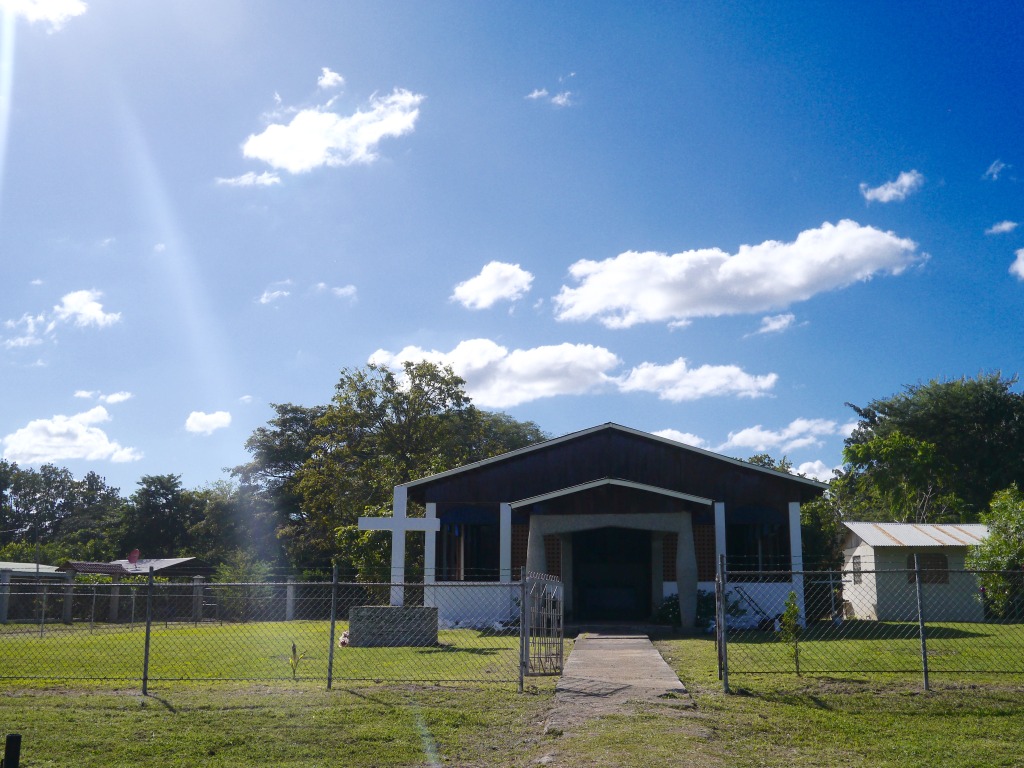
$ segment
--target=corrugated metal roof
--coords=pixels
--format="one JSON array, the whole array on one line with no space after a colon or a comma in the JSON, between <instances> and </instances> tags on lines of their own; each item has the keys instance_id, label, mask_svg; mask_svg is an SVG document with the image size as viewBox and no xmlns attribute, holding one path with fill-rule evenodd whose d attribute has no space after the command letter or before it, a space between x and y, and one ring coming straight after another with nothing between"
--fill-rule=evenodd
<instances>
[{"instance_id":1,"label":"corrugated metal roof","mask_svg":"<svg viewBox=\"0 0 1024 768\"><path fill-rule=\"evenodd\" d=\"M867 544L873 547L928 547L943 546L952 547L973 546L979 544L988 534L987 526L980 524L918 524L855 522L847 522L843 524Z\"/></svg>"},{"instance_id":2,"label":"corrugated metal roof","mask_svg":"<svg viewBox=\"0 0 1024 768\"><path fill-rule=\"evenodd\" d=\"M125 575L127 572L120 564L114 563L90 562L80 561L69 561L59 568L63 571L73 571L77 573L88 574L115 575Z\"/></svg>"},{"instance_id":3,"label":"corrugated metal roof","mask_svg":"<svg viewBox=\"0 0 1024 768\"><path fill-rule=\"evenodd\" d=\"M147 574L151 567L155 572L195 559L194 557L184 557L182 558L163 558L139 559L133 564L126 559L113 561L110 565L120 565L127 573L136 574Z\"/></svg>"},{"instance_id":4,"label":"corrugated metal roof","mask_svg":"<svg viewBox=\"0 0 1024 768\"><path fill-rule=\"evenodd\" d=\"M18 574L28 574L35 575L38 566L34 563L14 562L2 561L0 564L0 570L8 570ZM58 572L58 568L55 566L39 564L38 569L39 574L54 574Z\"/></svg>"}]
</instances>

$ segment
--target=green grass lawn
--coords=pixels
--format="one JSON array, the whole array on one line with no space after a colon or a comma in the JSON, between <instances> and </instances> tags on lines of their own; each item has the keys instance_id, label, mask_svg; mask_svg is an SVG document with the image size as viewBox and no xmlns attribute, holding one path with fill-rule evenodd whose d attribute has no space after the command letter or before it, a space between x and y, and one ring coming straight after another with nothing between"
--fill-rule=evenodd
<instances>
[{"instance_id":1,"label":"green grass lawn","mask_svg":"<svg viewBox=\"0 0 1024 768\"><path fill-rule=\"evenodd\" d=\"M327 679L330 632L329 623L321 621L296 621L237 624L188 624L154 625L151 637L149 680L199 680L203 679L278 680L292 678L291 651L293 642L301 658L295 670L297 678L322 681ZM42 637L36 629L9 626L0 632L0 678L67 680L91 679L138 680L142 677L145 634L143 627L75 626L47 630ZM449 681L476 681L515 682L518 678L518 635L501 635L465 629L440 631L438 645L424 648L335 648L333 669L335 680ZM336 631L338 636L348 625L339 621Z\"/></svg>"},{"instance_id":2,"label":"green grass lawn","mask_svg":"<svg viewBox=\"0 0 1024 768\"><path fill-rule=\"evenodd\" d=\"M828 622L810 625L800 634L798 646L801 671L805 673L829 674L843 672L900 672L920 674L922 669L920 640L916 623L848 621L837 627ZM1007 673L1024 674L1024 625L1010 625L963 623L930 623L926 628L929 671L937 675L944 673ZM729 668L731 673L758 673L794 672L793 645L782 641L777 633L760 631L730 632L729 639Z\"/></svg>"},{"instance_id":3,"label":"green grass lawn","mask_svg":"<svg viewBox=\"0 0 1024 768\"><path fill-rule=\"evenodd\" d=\"M143 698L134 684L122 691L99 690L96 683L56 688L0 681L0 729L24 734L22 766L206 766L373 766L383 768L414 766L528 766L532 765L625 767L678 766L808 766L891 766L895 768L1024 765L1019 735L1024 732L1024 684L996 677L979 685L942 680L931 693L922 692L918 675L848 675L842 676L738 675L733 678L734 695L724 695L718 678L713 640L702 637L659 641L656 645L690 689L695 707L677 699L573 726L561 735L544 735L544 724L552 702L553 678L531 680L526 695L516 694L514 686L339 683L333 692L302 682L202 684L167 680L153 684L153 696ZM465 654L458 663L474 664L477 654ZM268 630L268 638L287 639Z\"/></svg>"}]
</instances>

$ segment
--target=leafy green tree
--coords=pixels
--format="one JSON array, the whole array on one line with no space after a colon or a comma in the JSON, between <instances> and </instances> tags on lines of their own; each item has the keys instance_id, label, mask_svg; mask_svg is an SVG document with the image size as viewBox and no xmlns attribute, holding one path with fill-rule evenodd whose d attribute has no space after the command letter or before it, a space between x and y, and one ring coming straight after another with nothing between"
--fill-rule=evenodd
<instances>
[{"instance_id":1,"label":"leafy green tree","mask_svg":"<svg viewBox=\"0 0 1024 768\"><path fill-rule=\"evenodd\" d=\"M248 463L232 468L231 475L239 480L239 493L244 511L260 521L258 539L266 544L257 546L263 558L276 559L267 536L272 535L284 544L289 558L297 568L322 567L327 561L321 549L305 546L305 532L308 526L307 515L303 509L303 496L298 487L302 467L313 458L319 438L326 434L320 422L327 410L327 406L306 407L289 404L272 404L275 414L265 427L257 428L244 445L253 458Z\"/></svg>"},{"instance_id":2,"label":"leafy green tree","mask_svg":"<svg viewBox=\"0 0 1024 768\"><path fill-rule=\"evenodd\" d=\"M874 506L880 519L938 522L953 519L975 521L996 491L1024 480L1024 396L1012 391L1018 380L995 373L952 380L935 380L905 388L905 392L871 402L863 408L850 404L859 417L858 425L846 443L847 472L857 480L847 482L846 494L859 494L858 506Z\"/></svg>"},{"instance_id":3,"label":"leafy green tree","mask_svg":"<svg viewBox=\"0 0 1024 768\"><path fill-rule=\"evenodd\" d=\"M785 456L776 461L769 453L758 453L749 457L746 462L762 467L790 474L793 474L793 463Z\"/></svg>"},{"instance_id":4,"label":"leafy green tree","mask_svg":"<svg viewBox=\"0 0 1024 768\"><path fill-rule=\"evenodd\" d=\"M989 536L968 554L967 563L968 568L989 572L979 574L987 607L999 618L1018 620L1024 617L1024 494L1016 484L994 494L989 510L981 514L981 519L989 528Z\"/></svg>"},{"instance_id":5,"label":"leafy green tree","mask_svg":"<svg viewBox=\"0 0 1024 768\"><path fill-rule=\"evenodd\" d=\"M137 547L144 557L173 557L188 553L191 548L190 529L198 522L199 510L194 498L183 489L179 475L144 475L138 482L138 488L131 497L127 506L123 529L120 534L120 545L122 555Z\"/></svg>"},{"instance_id":6,"label":"leafy green tree","mask_svg":"<svg viewBox=\"0 0 1024 768\"><path fill-rule=\"evenodd\" d=\"M875 436L864 442L848 444L844 450L844 460L857 469L864 480L861 490L869 496L875 509L884 511L885 519L896 522L921 523L958 522L965 506L951 489L956 483L947 459L940 454L935 444L910 437L898 431Z\"/></svg>"}]
</instances>

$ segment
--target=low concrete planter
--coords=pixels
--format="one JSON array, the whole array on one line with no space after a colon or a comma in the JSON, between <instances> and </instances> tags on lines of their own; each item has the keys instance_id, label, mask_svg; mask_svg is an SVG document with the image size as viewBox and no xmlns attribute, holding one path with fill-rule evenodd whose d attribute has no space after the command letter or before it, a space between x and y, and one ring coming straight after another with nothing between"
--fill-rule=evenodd
<instances>
[{"instance_id":1,"label":"low concrete planter","mask_svg":"<svg viewBox=\"0 0 1024 768\"><path fill-rule=\"evenodd\" d=\"M433 607L382 606L362 606L350 608L349 616L349 647L421 647L438 645L438 609Z\"/></svg>"}]
</instances>

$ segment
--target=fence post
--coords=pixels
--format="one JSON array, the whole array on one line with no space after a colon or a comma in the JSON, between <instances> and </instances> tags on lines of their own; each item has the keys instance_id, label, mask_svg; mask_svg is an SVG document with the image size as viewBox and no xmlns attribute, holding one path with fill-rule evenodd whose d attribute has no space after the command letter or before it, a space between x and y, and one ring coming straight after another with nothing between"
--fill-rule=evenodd
<instances>
[{"instance_id":1,"label":"fence post","mask_svg":"<svg viewBox=\"0 0 1024 768\"><path fill-rule=\"evenodd\" d=\"M2 570L0 573L0 624L7 624L8 620L10 585L12 570Z\"/></svg>"},{"instance_id":2,"label":"fence post","mask_svg":"<svg viewBox=\"0 0 1024 768\"><path fill-rule=\"evenodd\" d=\"M918 555L914 553L914 566L917 608L919 624L919 630L923 676L924 690L930 691L928 659L927 654L925 620L924 617L924 604L921 574Z\"/></svg>"},{"instance_id":3,"label":"fence post","mask_svg":"<svg viewBox=\"0 0 1024 768\"><path fill-rule=\"evenodd\" d=\"M333 674L333 665L335 645L336 628L337 606L338 568L337 563L334 563L332 573L332 578L329 645L327 679L327 690L332 690Z\"/></svg>"},{"instance_id":4,"label":"fence post","mask_svg":"<svg viewBox=\"0 0 1024 768\"><path fill-rule=\"evenodd\" d=\"M148 684L151 637L152 613L152 598L154 579L154 569L150 565L147 584L146 607L146 623L144 651L142 687L142 693L144 696L148 695Z\"/></svg>"},{"instance_id":5,"label":"fence post","mask_svg":"<svg viewBox=\"0 0 1024 768\"><path fill-rule=\"evenodd\" d=\"M286 598L285 621L293 621L295 617L295 610L296 588L294 577L288 577L286 587Z\"/></svg>"},{"instance_id":6,"label":"fence post","mask_svg":"<svg viewBox=\"0 0 1024 768\"><path fill-rule=\"evenodd\" d=\"M120 574L113 574L111 577L111 585L109 611L109 621L112 625L118 623L119 617L120 583Z\"/></svg>"},{"instance_id":7,"label":"fence post","mask_svg":"<svg viewBox=\"0 0 1024 768\"><path fill-rule=\"evenodd\" d=\"M62 616L62 620L64 624L69 625L73 624L73 610L74 578L75 575L73 571L68 571L66 575L66 580Z\"/></svg>"},{"instance_id":8,"label":"fence post","mask_svg":"<svg viewBox=\"0 0 1024 768\"><path fill-rule=\"evenodd\" d=\"M46 612L48 599L47 589L47 585L44 581L42 584L42 599L40 607L39 626L39 635L41 639L44 635ZM40 586L40 580L37 576L36 584L37 594Z\"/></svg>"},{"instance_id":9,"label":"fence post","mask_svg":"<svg viewBox=\"0 0 1024 768\"><path fill-rule=\"evenodd\" d=\"M203 617L203 608L204 576L198 575L193 577L193 603L192 607L193 623L196 625L202 621Z\"/></svg>"},{"instance_id":10,"label":"fence post","mask_svg":"<svg viewBox=\"0 0 1024 768\"><path fill-rule=\"evenodd\" d=\"M528 624L529 620L527 607L528 603L528 596L527 573L526 568L522 566L520 577L520 608L519 612L520 636L520 656L518 688L519 693L523 693L524 683L524 678L529 662L529 631Z\"/></svg>"},{"instance_id":11,"label":"fence post","mask_svg":"<svg viewBox=\"0 0 1024 768\"><path fill-rule=\"evenodd\" d=\"M22 738L20 734L7 734L5 741L5 745L3 758L0 762L1 768L19 768L20 764L20 755Z\"/></svg>"},{"instance_id":12,"label":"fence post","mask_svg":"<svg viewBox=\"0 0 1024 768\"><path fill-rule=\"evenodd\" d=\"M719 576L718 580L720 593L720 599L718 603L718 623L721 673L724 694L730 693L728 670L728 659L727 626L726 618L728 614L726 603L728 598L726 589L727 584L726 557L723 553L719 559Z\"/></svg>"}]
</instances>

